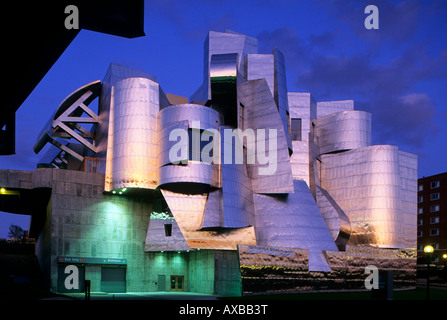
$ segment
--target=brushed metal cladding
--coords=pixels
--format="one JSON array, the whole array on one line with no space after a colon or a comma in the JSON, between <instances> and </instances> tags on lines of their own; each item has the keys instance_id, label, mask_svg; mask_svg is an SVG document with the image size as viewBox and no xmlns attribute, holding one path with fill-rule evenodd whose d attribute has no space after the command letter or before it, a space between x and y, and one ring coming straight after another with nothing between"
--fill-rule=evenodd
<instances>
[{"instance_id":1,"label":"brushed metal cladding","mask_svg":"<svg viewBox=\"0 0 447 320\"><path fill-rule=\"evenodd\" d=\"M231 163L222 162L221 167L222 190L223 202L223 222L222 227L231 228L240 228L254 225L254 212L252 191L250 178L249 180L245 163L238 164L236 161L236 153L232 153ZM228 143L228 141L222 141L222 153L226 150L224 144ZM226 128L221 126L221 136Z\"/></svg>"},{"instance_id":2,"label":"brushed metal cladding","mask_svg":"<svg viewBox=\"0 0 447 320\"><path fill-rule=\"evenodd\" d=\"M288 147L291 154L293 151L291 139L289 131L288 115L289 111L288 101L287 84L286 76L285 61L284 56L280 50L274 48L273 52L274 60L274 68L275 72L274 77L274 97L282 122Z\"/></svg>"},{"instance_id":3,"label":"brushed metal cladding","mask_svg":"<svg viewBox=\"0 0 447 320\"><path fill-rule=\"evenodd\" d=\"M211 98L210 70L211 56L219 54L237 53L237 67L239 73L243 74L244 68L242 63L245 56L251 53L257 53L258 47L258 39L244 35L227 29L226 32L220 32L210 31L207 36L204 46L204 57L203 80L202 84L191 96L189 100L190 103L195 103L205 105Z\"/></svg>"},{"instance_id":4,"label":"brushed metal cladding","mask_svg":"<svg viewBox=\"0 0 447 320\"><path fill-rule=\"evenodd\" d=\"M210 65L210 78L217 77L237 77L237 68L238 58L237 53L228 53L226 54L215 54L211 56Z\"/></svg>"},{"instance_id":5,"label":"brushed metal cladding","mask_svg":"<svg viewBox=\"0 0 447 320\"><path fill-rule=\"evenodd\" d=\"M216 130L217 133L222 120L221 115L216 111L208 107L194 104L183 104L179 105L174 105L167 107L160 111L157 117L157 126L159 134L158 144L160 147L159 161L160 171L160 186L170 183L191 182L206 184L216 187L220 187L220 168L219 163L209 163L198 161L188 160L186 164L170 165L169 152L174 144L181 143L180 139L176 141L169 141L170 132L175 129L188 130L193 128L203 130ZM184 142L189 144L189 140Z\"/></svg>"},{"instance_id":6,"label":"brushed metal cladding","mask_svg":"<svg viewBox=\"0 0 447 320\"><path fill-rule=\"evenodd\" d=\"M302 120L301 131L301 142L309 142L309 134L311 131L312 126L312 122L316 117L316 103L311 94L309 93L304 93L288 92L288 102L289 108L290 118L300 119Z\"/></svg>"},{"instance_id":7,"label":"brushed metal cladding","mask_svg":"<svg viewBox=\"0 0 447 320\"><path fill-rule=\"evenodd\" d=\"M416 155L401 151L399 151L400 176L401 180L401 201L404 229L404 241L403 246L406 248L416 248L417 242L417 220L414 213L417 212L417 204L415 200L417 197L417 166L418 160Z\"/></svg>"},{"instance_id":8,"label":"brushed metal cladding","mask_svg":"<svg viewBox=\"0 0 447 320\"><path fill-rule=\"evenodd\" d=\"M271 54L249 54L245 57L244 64L245 68L246 80L250 80L265 79L273 97L275 93L275 75L274 56Z\"/></svg>"},{"instance_id":9,"label":"brushed metal cladding","mask_svg":"<svg viewBox=\"0 0 447 320\"><path fill-rule=\"evenodd\" d=\"M223 226L223 210L222 193L222 189L215 189L209 191L206 205L205 214L204 212L201 228L201 230L209 228L218 228Z\"/></svg>"},{"instance_id":10,"label":"brushed metal cladding","mask_svg":"<svg viewBox=\"0 0 447 320\"><path fill-rule=\"evenodd\" d=\"M280 247L307 249L309 250L309 271L331 271L322 253L322 250L338 250L329 230L305 182L295 180L294 185L295 193L291 193L284 195L272 195L253 194L255 211L256 227L256 237L258 245Z\"/></svg>"},{"instance_id":11,"label":"brushed metal cladding","mask_svg":"<svg viewBox=\"0 0 447 320\"><path fill-rule=\"evenodd\" d=\"M352 231L349 244L368 244L386 248L406 248L409 240L405 234L406 227L412 228L411 217L416 221L416 210L411 214L409 209L415 207L411 203L410 196L414 196L415 184L411 181L415 174L415 160L411 157L408 173L404 173L400 161L410 160L400 155L398 148L394 146L379 145L356 149L342 153L321 155L321 186L328 192L347 215L351 223ZM406 176L408 187L402 188L402 176ZM407 199L408 203L403 203L402 198Z\"/></svg>"},{"instance_id":12,"label":"brushed metal cladding","mask_svg":"<svg viewBox=\"0 0 447 320\"><path fill-rule=\"evenodd\" d=\"M343 111L349 111L354 110L354 101L352 100L341 100L337 101L325 101L317 102L316 104L316 108L317 112L316 117L318 118L326 116L330 114L337 113Z\"/></svg>"},{"instance_id":13,"label":"brushed metal cladding","mask_svg":"<svg viewBox=\"0 0 447 320\"><path fill-rule=\"evenodd\" d=\"M311 133L312 125L312 120L316 118L316 103L311 94L309 93L298 93L294 92L292 93L288 93L288 100L290 116L291 119L301 119L301 141L295 140L292 141L293 153L290 157L293 179L298 180L305 180L309 187L311 185L310 168L311 164L313 168L313 159L318 156L318 152L313 152L316 154L311 154L310 150L314 150L313 139L309 138ZM315 184L313 177L312 183Z\"/></svg>"},{"instance_id":14,"label":"brushed metal cladding","mask_svg":"<svg viewBox=\"0 0 447 320\"><path fill-rule=\"evenodd\" d=\"M321 155L322 154L365 147L371 145L371 114L363 111L344 111L332 114L313 120L315 127L315 135L318 141Z\"/></svg>"},{"instance_id":15,"label":"brushed metal cladding","mask_svg":"<svg viewBox=\"0 0 447 320\"><path fill-rule=\"evenodd\" d=\"M159 110L159 85L156 83L146 78L129 78L118 81L115 85L114 96L113 127L113 140L112 177L111 188L114 189L128 187L154 189L158 186L159 177L158 162L157 158L158 152L156 116Z\"/></svg>"},{"instance_id":16,"label":"brushed metal cladding","mask_svg":"<svg viewBox=\"0 0 447 320\"><path fill-rule=\"evenodd\" d=\"M341 249L345 247L348 242L351 232L351 225L349 219L343 211L338 205L328 192L319 186L316 186L316 196L317 204L322 215L325 221L338 248Z\"/></svg>"},{"instance_id":17,"label":"brushed metal cladding","mask_svg":"<svg viewBox=\"0 0 447 320\"><path fill-rule=\"evenodd\" d=\"M256 238L253 226L242 228L228 228L213 230L201 230L207 199L207 194L184 194L171 191L161 188L161 191L174 217L176 222L186 241L190 249L209 249L236 250L238 244L256 245Z\"/></svg>"},{"instance_id":18,"label":"brushed metal cladding","mask_svg":"<svg viewBox=\"0 0 447 320\"><path fill-rule=\"evenodd\" d=\"M286 193L293 192L292 172L289 155L286 136L282 122L276 105L269 88L265 79L247 81L238 85L238 91L239 99L244 105L246 118L244 121L244 128L251 128L258 133L258 129L264 130L266 139L265 144L265 149L270 150L269 156L276 153L276 161L266 164L261 164L257 162L254 164L247 164L248 177L252 180L252 191L258 193ZM263 175L258 173L260 168L274 171L274 180L271 175ZM276 131L276 138L268 139L270 130Z\"/></svg>"},{"instance_id":19,"label":"brushed metal cladding","mask_svg":"<svg viewBox=\"0 0 447 320\"><path fill-rule=\"evenodd\" d=\"M99 161L97 171L98 172L105 174L105 191L110 191L112 188L112 173L113 141L113 118L114 96L114 85L120 80L133 77L146 78L155 82L156 80L155 76L146 73L142 71L114 63L111 63L102 82L98 109L99 123L96 132L96 145L97 151L96 156ZM161 97L160 100L162 102L166 100Z\"/></svg>"}]
</instances>

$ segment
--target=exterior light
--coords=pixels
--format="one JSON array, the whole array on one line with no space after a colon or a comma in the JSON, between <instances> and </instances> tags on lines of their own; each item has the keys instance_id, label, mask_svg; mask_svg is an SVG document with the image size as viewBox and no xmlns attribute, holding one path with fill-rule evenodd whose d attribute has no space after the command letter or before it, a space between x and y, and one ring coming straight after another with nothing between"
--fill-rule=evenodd
<instances>
[{"instance_id":1,"label":"exterior light","mask_svg":"<svg viewBox=\"0 0 447 320\"><path fill-rule=\"evenodd\" d=\"M429 245L428 245L424 247L424 252L427 253L433 253L434 251L434 250L433 246Z\"/></svg>"},{"instance_id":2,"label":"exterior light","mask_svg":"<svg viewBox=\"0 0 447 320\"><path fill-rule=\"evenodd\" d=\"M116 191L114 190L111 192L114 194L116 194Z\"/></svg>"},{"instance_id":3,"label":"exterior light","mask_svg":"<svg viewBox=\"0 0 447 320\"><path fill-rule=\"evenodd\" d=\"M1 188L0 191L1 193L5 193L6 192L5 188Z\"/></svg>"},{"instance_id":4,"label":"exterior light","mask_svg":"<svg viewBox=\"0 0 447 320\"><path fill-rule=\"evenodd\" d=\"M121 196L122 192L122 191L120 191L119 193Z\"/></svg>"},{"instance_id":5,"label":"exterior light","mask_svg":"<svg viewBox=\"0 0 447 320\"><path fill-rule=\"evenodd\" d=\"M443 259L447 259L447 254L444 254L442 255Z\"/></svg>"}]
</instances>

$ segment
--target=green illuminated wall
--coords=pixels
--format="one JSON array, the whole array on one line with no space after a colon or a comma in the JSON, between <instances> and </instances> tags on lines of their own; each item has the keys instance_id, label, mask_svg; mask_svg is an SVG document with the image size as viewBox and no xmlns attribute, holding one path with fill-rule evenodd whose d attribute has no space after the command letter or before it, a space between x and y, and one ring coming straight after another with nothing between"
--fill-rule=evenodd
<instances>
[{"instance_id":1,"label":"green illuminated wall","mask_svg":"<svg viewBox=\"0 0 447 320\"><path fill-rule=\"evenodd\" d=\"M45 180L52 191L51 201L48 206L47 217L38 240L36 250L39 260L49 279L49 284L55 292L57 288L58 268L57 256L64 256L98 258L116 258L127 259L126 292L145 292L158 291L158 277L163 274L166 278L166 291L170 290L170 275L184 276L184 290L199 293L226 295L240 295L240 273L237 252L224 250L185 250L184 245L179 251L149 252L144 251L147 245L147 233L154 200L142 197L136 198L120 195L104 194L104 175L100 174L66 170L48 169L39 169L39 179ZM101 268L106 266L86 264L85 269L85 278L91 281L91 292L101 291Z\"/></svg>"}]
</instances>

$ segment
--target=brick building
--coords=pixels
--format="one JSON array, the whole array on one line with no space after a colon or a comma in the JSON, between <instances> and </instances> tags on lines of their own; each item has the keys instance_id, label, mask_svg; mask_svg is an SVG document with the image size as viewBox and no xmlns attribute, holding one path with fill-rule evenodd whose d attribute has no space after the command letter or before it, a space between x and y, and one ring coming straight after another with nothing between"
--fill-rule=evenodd
<instances>
[{"instance_id":1,"label":"brick building","mask_svg":"<svg viewBox=\"0 0 447 320\"><path fill-rule=\"evenodd\" d=\"M433 246L435 250L434 255L434 263L447 265L447 259L443 259L443 254L447 254L447 172L418 179L418 200L417 241L418 258L424 255L423 247L429 244Z\"/></svg>"}]
</instances>

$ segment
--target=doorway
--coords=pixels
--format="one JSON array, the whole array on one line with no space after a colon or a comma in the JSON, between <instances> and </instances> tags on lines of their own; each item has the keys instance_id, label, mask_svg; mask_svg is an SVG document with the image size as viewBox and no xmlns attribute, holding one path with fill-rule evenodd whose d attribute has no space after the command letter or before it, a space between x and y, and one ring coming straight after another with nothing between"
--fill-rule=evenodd
<instances>
[{"instance_id":1,"label":"doorway","mask_svg":"<svg viewBox=\"0 0 447 320\"><path fill-rule=\"evenodd\" d=\"M172 276L170 277L171 283L171 291L184 291L184 276Z\"/></svg>"},{"instance_id":2,"label":"doorway","mask_svg":"<svg viewBox=\"0 0 447 320\"><path fill-rule=\"evenodd\" d=\"M101 267L101 277L100 290L104 292L115 293L126 292L126 268L106 267Z\"/></svg>"}]
</instances>

